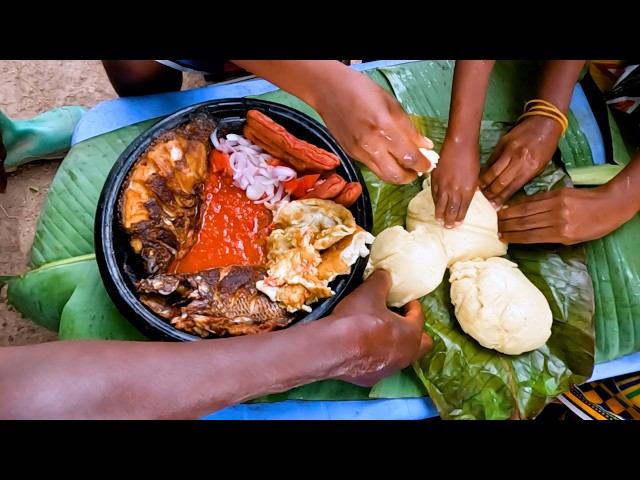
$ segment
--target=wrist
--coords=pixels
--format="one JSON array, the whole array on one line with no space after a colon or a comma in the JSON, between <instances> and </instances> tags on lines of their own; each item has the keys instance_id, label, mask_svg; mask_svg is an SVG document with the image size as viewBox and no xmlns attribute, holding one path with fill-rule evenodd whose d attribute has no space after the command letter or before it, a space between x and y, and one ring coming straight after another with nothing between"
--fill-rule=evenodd
<instances>
[{"instance_id":1,"label":"wrist","mask_svg":"<svg viewBox=\"0 0 640 480\"><path fill-rule=\"evenodd\" d=\"M545 117L553 120L559 124L561 129L560 136L563 136L568 127L568 119L565 113L560 110L557 106L550 102L543 99L533 99L525 102L524 113L517 119L517 123L519 123L524 119L531 117Z\"/></svg>"},{"instance_id":2,"label":"wrist","mask_svg":"<svg viewBox=\"0 0 640 480\"><path fill-rule=\"evenodd\" d=\"M595 189L598 193L602 195L607 204L611 206L614 214L620 214L627 220L631 218L640 211L640 192L636 191L629 191L624 183L626 180L622 175L618 175L605 184Z\"/></svg>"},{"instance_id":3,"label":"wrist","mask_svg":"<svg viewBox=\"0 0 640 480\"><path fill-rule=\"evenodd\" d=\"M332 314L324 318L318 319L299 329L299 337L296 341L299 346L299 352L296 360L302 364L304 383L309 383L329 378L335 378L341 375L348 366L352 355L348 353L353 351L349 344L352 340L346 328L345 318L338 318ZM292 330L298 329L295 326Z\"/></svg>"},{"instance_id":4,"label":"wrist","mask_svg":"<svg viewBox=\"0 0 640 480\"><path fill-rule=\"evenodd\" d=\"M350 98L351 96L355 97L359 91L358 87L351 90L351 85L358 84L362 76L369 80L363 73L357 71L338 61L329 60L317 61L318 62L323 62L322 71L312 71L307 83L310 87L305 89L300 98L310 105L315 111L319 113L325 100L328 100L329 104L335 103L336 92L339 92L338 97Z\"/></svg>"},{"instance_id":5,"label":"wrist","mask_svg":"<svg viewBox=\"0 0 640 480\"><path fill-rule=\"evenodd\" d=\"M531 115L533 116L526 117L521 120L520 124L524 125L538 133L543 137L552 136L559 141L563 133L563 126L557 119L539 115Z\"/></svg>"},{"instance_id":6,"label":"wrist","mask_svg":"<svg viewBox=\"0 0 640 480\"><path fill-rule=\"evenodd\" d=\"M450 129L446 132L443 144L443 148L448 145L460 150L468 151L469 150L477 151L479 147L479 131L471 134L464 130L460 131Z\"/></svg>"}]
</instances>

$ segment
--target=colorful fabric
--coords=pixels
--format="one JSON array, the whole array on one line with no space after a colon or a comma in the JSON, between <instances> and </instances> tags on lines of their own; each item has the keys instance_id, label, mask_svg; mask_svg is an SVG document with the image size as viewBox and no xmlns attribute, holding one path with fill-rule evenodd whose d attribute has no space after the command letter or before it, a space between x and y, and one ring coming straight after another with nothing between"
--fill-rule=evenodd
<instances>
[{"instance_id":1,"label":"colorful fabric","mask_svg":"<svg viewBox=\"0 0 640 480\"><path fill-rule=\"evenodd\" d=\"M604 94L607 105L611 108L628 114L635 124L640 125L640 65L637 61L621 60L589 60L587 64L589 73L592 78L598 87Z\"/></svg>"},{"instance_id":2,"label":"colorful fabric","mask_svg":"<svg viewBox=\"0 0 640 480\"><path fill-rule=\"evenodd\" d=\"M572 387L569 391L559 396L558 399L579 417L585 420L640 420L640 371L620 376Z\"/></svg>"}]
</instances>

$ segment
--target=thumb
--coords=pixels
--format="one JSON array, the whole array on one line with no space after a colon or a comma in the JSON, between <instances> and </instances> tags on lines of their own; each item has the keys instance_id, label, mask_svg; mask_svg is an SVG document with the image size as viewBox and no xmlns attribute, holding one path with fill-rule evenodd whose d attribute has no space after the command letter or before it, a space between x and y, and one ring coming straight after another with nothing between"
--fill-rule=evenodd
<instances>
[{"instance_id":1,"label":"thumb","mask_svg":"<svg viewBox=\"0 0 640 480\"><path fill-rule=\"evenodd\" d=\"M425 332L423 332L420 344L417 355L416 361L418 361L428 354L433 350L433 341L431 337Z\"/></svg>"},{"instance_id":2,"label":"thumb","mask_svg":"<svg viewBox=\"0 0 640 480\"><path fill-rule=\"evenodd\" d=\"M386 298L392 285L392 279L390 273L381 269L375 269L363 284L366 284L368 289L375 293L374 299L377 301L382 298L386 304Z\"/></svg>"}]
</instances>

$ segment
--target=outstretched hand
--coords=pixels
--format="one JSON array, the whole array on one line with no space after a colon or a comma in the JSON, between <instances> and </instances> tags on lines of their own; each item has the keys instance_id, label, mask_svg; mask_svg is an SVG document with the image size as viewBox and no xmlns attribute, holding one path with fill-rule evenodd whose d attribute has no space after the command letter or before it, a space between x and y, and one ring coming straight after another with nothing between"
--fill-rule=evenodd
<instances>
[{"instance_id":1,"label":"outstretched hand","mask_svg":"<svg viewBox=\"0 0 640 480\"><path fill-rule=\"evenodd\" d=\"M350 339L353 355L344 354L345 359L351 357L360 359L354 364L349 365L336 378L361 386L372 386L383 378L414 363L432 350L432 340L424 330L425 318L420 302L415 299L404 306L404 315L397 314L388 309L385 302L391 285L391 275L383 270L376 270L355 290L337 305L330 317L344 333L344 338Z\"/></svg>"},{"instance_id":2,"label":"outstretched hand","mask_svg":"<svg viewBox=\"0 0 640 480\"><path fill-rule=\"evenodd\" d=\"M335 88L335 94L321 98L316 108L331 133L350 156L368 167L381 179L390 183L408 184L417 178L417 173L430 171L433 165L419 149L432 150L434 146L432 141L421 134L412 123L410 118L395 98L367 76L353 69Z\"/></svg>"},{"instance_id":3,"label":"outstretched hand","mask_svg":"<svg viewBox=\"0 0 640 480\"><path fill-rule=\"evenodd\" d=\"M612 196L606 186L593 189L583 189L564 187L517 199L506 207L498 211L498 228L501 239L508 243L530 244L537 243L556 243L570 245L600 238L614 230L633 217L635 210L628 208L616 198Z\"/></svg>"},{"instance_id":4,"label":"outstretched hand","mask_svg":"<svg viewBox=\"0 0 640 480\"><path fill-rule=\"evenodd\" d=\"M515 193L536 176L540 174L551 159L558 146L562 128L556 120L541 116L532 116L525 119L499 140L487 162L480 177L480 188L488 199L496 208L501 206Z\"/></svg>"}]
</instances>

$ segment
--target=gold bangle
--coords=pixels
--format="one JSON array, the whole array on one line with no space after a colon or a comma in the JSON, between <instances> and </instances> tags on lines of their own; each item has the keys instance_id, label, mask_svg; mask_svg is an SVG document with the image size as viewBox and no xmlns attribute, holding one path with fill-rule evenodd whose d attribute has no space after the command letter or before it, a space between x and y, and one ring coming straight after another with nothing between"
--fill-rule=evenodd
<instances>
[{"instance_id":1,"label":"gold bangle","mask_svg":"<svg viewBox=\"0 0 640 480\"><path fill-rule=\"evenodd\" d=\"M556 106L542 99L533 99L526 102L524 108L524 112L517 120L517 124L523 119L529 116L536 115L545 116L553 119L559 122L562 128L561 138L564 135L568 127L568 119Z\"/></svg>"}]
</instances>

